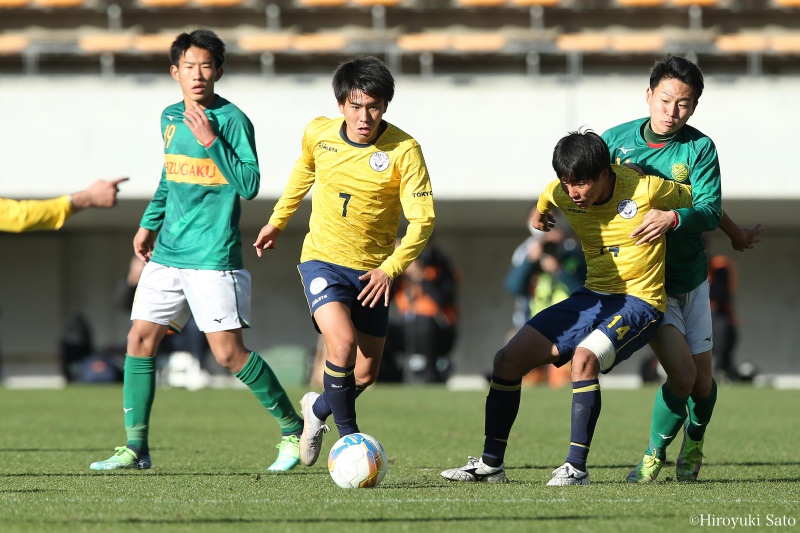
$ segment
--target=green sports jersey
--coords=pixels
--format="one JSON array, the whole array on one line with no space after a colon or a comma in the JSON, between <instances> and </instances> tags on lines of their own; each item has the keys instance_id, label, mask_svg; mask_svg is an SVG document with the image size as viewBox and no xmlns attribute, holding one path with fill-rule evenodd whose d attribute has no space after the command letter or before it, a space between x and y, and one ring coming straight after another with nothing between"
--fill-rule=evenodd
<instances>
[{"instance_id":1,"label":"green sports jersey","mask_svg":"<svg viewBox=\"0 0 800 533\"><path fill-rule=\"evenodd\" d=\"M722 213L720 168L716 149L712 140L698 130L685 124L668 143L661 145L650 145L645 141L642 133L649 121L649 117L621 124L606 131L602 136L609 148L612 164L636 164L648 175L655 175L692 186L692 207L677 209L679 216L679 225L667 234L666 272L665 276L667 293L671 295L683 294L692 291L708 277L707 258L701 236L703 232L715 230L719 226Z\"/></svg>"},{"instance_id":2,"label":"green sports jersey","mask_svg":"<svg viewBox=\"0 0 800 533\"><path fill-rule=\"evenodd\" d=\"M140 227L159 232L152 257L153 261L166 266L207 270L230 270L243 268L241 239L239 224L241 211L240 197L250 200L257 195L261 183L255 144L254 127L245 114L233 104L219 96L205 111L218 136L206 149L183 122L184 102L175 103L164 110L161 117L161 126L164 143L165 163L158 188L141 220Z\"/></svg>"}]
</instances>

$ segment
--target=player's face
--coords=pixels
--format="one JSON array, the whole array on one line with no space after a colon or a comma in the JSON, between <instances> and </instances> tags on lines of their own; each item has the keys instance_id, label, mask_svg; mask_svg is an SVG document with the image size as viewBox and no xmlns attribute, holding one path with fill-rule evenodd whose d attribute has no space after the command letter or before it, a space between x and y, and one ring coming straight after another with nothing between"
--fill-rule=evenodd
<instances>
[{"instance_id":1,"label":"player's face","mask_svg":"<svg viewBox=\"0 0 800 533\"><path fill-rule=\"evenodd\" d=\"M562 179L560 183L562 189L579 208L584 209L595 203L604 201L608 198L610 191L608 176L608 171L604 171L599 179L592 181L578 181L571 184Z\"/></svg>"},{"instance_id":2,"label":"player's face","mask_svg":"<svg viewBox=\"0 0 800 533\"><path fill-rule=\"evenodd\" d=\"M222 68L216 68L213 56L208 50L192 46L182 55L178 66L171 66L171 73L174 79L180 83L185 103L196 102L207 107L214 99L214 84L222 76Z\"/></svg>"},{"instance_id":3,"label":"player's face","mask_svg":"<svg viewBox=\"0 0 800 533\"><path fill-rule=\"evenodd\" d=\"M381 99L376 99L359 91L354 91L343 104L339 104L339 110L343 114L346 125L346 134L349 140L361 144L368 144L376 139L382 118L388 107L388 103Z\"/></svg>"},{"instance_id":4,"label":"player's face","mask_svg":"<svg viewBox=\"0 0 800 533\"><path fill-rule=\"evenodd\" d=\"M652 130L659 135L669 135L681 129L693 114L696 107L694 93L690 87L681 81L670 78L663 78L654 90L647 89L646 98L650 111L650 122Z\"/></svg>"}]
</instances>

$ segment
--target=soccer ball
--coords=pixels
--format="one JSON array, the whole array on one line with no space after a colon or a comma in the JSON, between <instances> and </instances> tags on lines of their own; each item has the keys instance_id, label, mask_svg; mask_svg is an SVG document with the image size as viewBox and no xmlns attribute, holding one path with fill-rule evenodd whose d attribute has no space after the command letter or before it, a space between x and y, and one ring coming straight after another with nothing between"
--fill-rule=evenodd
<instances>
[{"instance_id":1,"label":"soccer ball","mask_svg":"<svg viewBox=\"0 0 800 533\"><path fill-rule=\"evenodd\" d=\"M385 476L387 468L387 458L385 450L378 440L364 433L354 433L341 438L332 446L328 460L328 466L331 477L338 486L344 488L364 488L377 486Z\"/></svg>"}]
</instances>

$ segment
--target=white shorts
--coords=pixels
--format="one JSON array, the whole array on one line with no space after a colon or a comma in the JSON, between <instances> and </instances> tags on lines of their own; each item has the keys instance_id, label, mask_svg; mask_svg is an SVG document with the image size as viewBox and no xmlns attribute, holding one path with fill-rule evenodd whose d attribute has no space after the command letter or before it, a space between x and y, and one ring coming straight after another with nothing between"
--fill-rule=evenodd
<instances>
[{"instance_id":1,"label":"white shorts","mask_svg":"<svg viewBox=\"0 0 800 533\"><path fill-rule=\"evenodd\" d=\"M251 289L251 276L247 270L222 271L189 269L164 266L151 261L145 265L138 284L131 312L131 320L143 320L166 326L180 332L192 314L199 329L207 333L250 327Z\"/></svg>"},{"instance_id":2,"label":"white shorts","mask_svg":"<svg viewBox=\"0 0 800 533\"><path fill-rule=\"evenodd\" d=\"M677 328L684 336L692 354L696 355L711 350L713 346L712 329L709 290L709 282L706 280L691 292L676 296L668 296L665 314L661 327L670 324Z\"/></svg>"}]
</instances>

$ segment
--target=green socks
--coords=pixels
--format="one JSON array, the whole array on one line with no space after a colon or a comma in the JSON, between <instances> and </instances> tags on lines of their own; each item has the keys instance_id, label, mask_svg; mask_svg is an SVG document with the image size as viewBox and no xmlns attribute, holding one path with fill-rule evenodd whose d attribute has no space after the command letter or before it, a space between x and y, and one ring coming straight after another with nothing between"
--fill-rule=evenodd
<instances>
[{"instance_id":1,"label":"green socks","mask_svg":"<svg viewBox=\"0 0 800 533\"><path fill-rule=\"evenodd\" d=\"M247 385L263 406L275 417L279 424L283 435L298 435L302 432L303 421L296 412L288 396L270 367L258 354L252 351L250 357L245 365L235 376Z\"/></svg>"},{"instance_id":2,"label":"green socks","mask_svg":"<svg viewBox=\"0 0 800 533\"><path fill-rule=\"evenodd\" d=\"M149 452L148 445L149 420L155 394L156 376L155 357L134 357L126 354L124 366L123 401L123 407L128 447L145 454Z\"/></svg>"},{"instance_id":3,"label":"green socks","mask_svg":"<svg viewBox=\"0 0 800 533\"><path fill-rule=\"evenodd\" d=\"M650 441L647 454L654 455L662 460L666 459L666 447L674 440L685 420L687 415L687 399L677 397L669 390L665 384L660 389L655 399L652 417Z\"/></svg>"},{"instance_id":4,"label":"green socks","mask_svg":"<svg viewBox=\"0 0 800 533\"><path fill-rule=\"evenodd\" d=\"M701 400L696 400L690 396L687 403L689 411L689 416L690 422L687 426L687 435L694 441L698 441L703 440L707 425L710 421L717 398L717 383L712 379L712 388L710 394L705 398Z\"/></svg>"}]
</instances>

